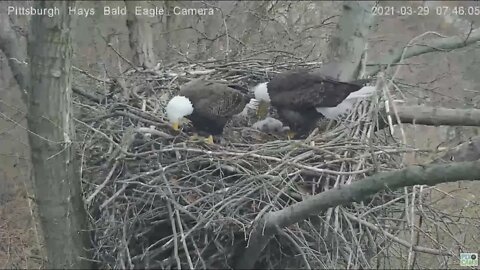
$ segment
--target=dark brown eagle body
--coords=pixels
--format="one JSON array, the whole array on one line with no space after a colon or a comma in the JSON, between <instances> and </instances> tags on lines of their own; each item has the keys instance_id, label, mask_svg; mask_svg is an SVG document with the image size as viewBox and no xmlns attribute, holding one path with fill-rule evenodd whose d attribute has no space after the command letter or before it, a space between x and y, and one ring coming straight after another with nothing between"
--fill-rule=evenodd
<instances>
[{"instance_id":1,"label":"dark brown eagle body","mask_svg":"<svg viewBox=\"0 0 480 270\"><path fill-rule=\"evenodd\" d=\"M318 120L322 118L322 115L318 113L315 109L310 108L293 110L285 108L280 108L282 109L277 109L277 113L281 121L293 131L301 138L308 135L315 127Z\"/></svg>"},{"instance_id":2,"label":"dark brown eagle body","mask_svg":"<svg viewBox=\"0 0 480 270\"><path fill-rule=\"evenodd\" d=\"M316 110L317 107L335 107L348 97L350 93L360 90L369 80L368 79L351 82L341 82L320 74L310 73L306 70L296 70L294 71L286 72L278 75L268 82L267 87L272 106L276 108L279 118L294 131L300 136L305 135L312 131L316 123L323 115Z\"/></svg>"},{"instance_id":3,"label":"dark brown eagle body","mask_svg":"<svg viewBox=\"0 0 480 270\"><path fill-rule=\"evenodd\" d=\"M226 123L231 117L241 112L250 99L247 96L236 90L224 84L202 80L195 80L181 87L179 95L187 97L192 102L194 109L192 114L188 117L192 122L195 128L213 135L221 134Z\"/></svg>"}]
</instances>

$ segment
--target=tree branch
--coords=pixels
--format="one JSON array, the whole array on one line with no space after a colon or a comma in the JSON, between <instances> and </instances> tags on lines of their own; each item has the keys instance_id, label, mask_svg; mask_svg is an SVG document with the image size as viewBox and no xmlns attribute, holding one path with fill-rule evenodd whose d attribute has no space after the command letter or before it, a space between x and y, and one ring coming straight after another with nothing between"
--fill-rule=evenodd
<instances>
[{"instance_id":1,"label":"tree branch","mask_svg":"<svg viewBox=\"0 0 480 270\"><path fill-rule=\"evenodd\" d=\"M480 180L480 161L474 161L472 162L464 162L444 164L438 165L438 164L423 166L411 166L401 170L390 172L379 173L349 185L342 186L337 189L327 191L311 197L303 201L278 211L267 213L255 226L251 235L249 246L245 249L243 254L239 258L235 265L235 269L249 269L253 268L256 261L261 252L275 233L275 227L282 228L306 219L311 216L319 214L329 208L354 202L358 202L366 199L372 195L385 189L394 190L403 187L417 185L435 185L440 183L457 181L462 180Z\"/></svg>"},{"instance_id":2,"label":"tree branch","mask_svg":"<svg viewBox=\"0 0 480 270\"><path fill-rule=\"evenodd\" d=\"M91 101L98 103L101 103L103 99L95 94L90 93L79 87L72 87L72 91L75 93L84 97Z\"/></svg>"},{"instance_id":3,"label":"tree branch","mask_svg":"<svg viewBox=\"0 0 480 270\"><path fill-rule=\"evenodd\" d=\"M9 17L6 12L0 12L0 50L4 52L8 60L9 65L14 76L14 77L22 90L22 97L26 103L26 90L28 89L30 77L29 72L29 68L26 62L27 56L27 43L25 38L14 31L10 23Z\"/></svg>"},{"instance_id":4,"label":"tree branch","mask_svg":"<svg viewBox=\"0 0 480 270\"><path fill-rule=\"evenodd\" d=\"M402 123L412 123L416 124L437 126L441 125L460 126L480 126L480 109L454 109L438 107L429 107L422 105L404 105L396 103L395 105L400 119ZM392 108L389 113L394 121L395 116Z\"/></svg>"},{"instance_id":5,"label":"tree branch","mask_svg":"<svg viewBox=\"0 0 480 270\"><path fill-rule=\"evenodd\" d=\"M465 47L480 40L480 28L477 28L470 33L467 37L455 36L444 38L433 39L422 44L415 44L408 48L404 48L396 50L390 54L386 56L379 61L379 65L373 67L369 67L366 75L370 76L374 75L380 71L382 64L387 65L397 63L402 60L402 56L404 49L408 49L407 50L403 58L405 59L427 53L439 51L448 51L456 49Z\"/></svg>"}]
</instances>

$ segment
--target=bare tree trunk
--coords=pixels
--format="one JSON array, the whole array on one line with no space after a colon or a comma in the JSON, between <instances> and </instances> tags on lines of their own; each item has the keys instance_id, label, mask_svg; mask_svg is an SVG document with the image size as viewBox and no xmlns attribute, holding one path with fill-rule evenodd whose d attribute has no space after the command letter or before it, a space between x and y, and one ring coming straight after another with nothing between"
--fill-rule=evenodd
<instances>
[{"instance_id":1,"label":"bare tree trunk","mask_svg":"<svg viewBox=\"0 0 480 270\"><path fill-rule=\"evenodd\" d=\"M162 58L161 58L164 63L170 63L174 59L172 54L173 50L172 46L175 42L176 32L174 31L177 26L176 20L178 16L162 16L162 32L164 32L162 39L163 44L165 44L162 51ZM171 10L176 3L176 1L163 1L163 5L166 10Z\"/></svg>"},{"instance_id":2,"label":"bare tree trunk","mask_svg":"<svg viewBox=\"0 0 480 270\"><path fill-rule=\"evenodd\" d=\"M125 1L125 6L126 4L128 14L127 21L127 25L129 32L129 41L130 47L134 53L133 56L133 63L139 66L146 68L153 68L156 64L156 59L153 47L153 36L150 22L147 16L137 16L135 13L135 7L138 6L145 8L149 7L147 1Z\"/></svg>"},{"instance_id":3,"label":"bare tree trunk","mask_svg":"<svg viewBox=\"0 0 480 270\"><path fill-rule=\"evenodd\" d=\"M371 10L374 5L374 1L344 1L343 5L343 12L338 22L336 31L329 42L328 49L326 53L327 57L326 64L319 70L322 74L330 76L342 81L351 81L358 77L364 52L366 47L368 33L374 21L374 17Z\"/></svg>"},{"instance_id":4,"label":"bare tree trunk","mask_svg":"<svg viewBox=\"0 0 480 270\"><path fill-rule=\"evenodd\" d=\"M42 16L33 16L28 46L30 61L31 86L28 92L28 115L29 139L32 157L35 197L39 212L40 220L44 234L48 258L47 268L57 269L90 268L90 263L86 260L87 256L86 247L89 241L86 229L86 213L82 199L79 165L75 157L75 151L73 145L75 135L72 118L71 65L72 52L71 35L72 18L68 13L67 8L74 5L74 1L36 1L33 6L37 9L59 9L58 13L54 17Z\"/></svg>"}]
</instances>

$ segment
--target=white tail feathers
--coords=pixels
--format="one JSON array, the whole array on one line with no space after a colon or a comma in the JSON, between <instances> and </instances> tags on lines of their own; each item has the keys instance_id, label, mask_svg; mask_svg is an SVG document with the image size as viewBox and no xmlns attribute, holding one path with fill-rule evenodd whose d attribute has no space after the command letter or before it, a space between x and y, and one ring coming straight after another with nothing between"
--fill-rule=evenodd
<instances>
[{"instance_id":1,"label":"white tail feathers","mask_svg":"<svg viewBox=\"0 0 480 270\"><path fill-rule=\"evenodd\" d=\"M338 119L338 117L351 111L357 101L371 96L375 93L377 87L373 86L366 86L355 92L350 93L345 100L335 107L317 107L316 110L327 118L330 119Z\"/></svg>"},{"instance_id":2,"label":"white tail feathers","mask_svg":"<svg viewBox=\"0 0 480 270\"><path fill-rule=\"evenodd\" d=\"M376 91L376 87L374 86L365 86L359 90L351 93L347 96L346 100L364 98L372 96L375 92Z\"/></svg>"}]
</instances>

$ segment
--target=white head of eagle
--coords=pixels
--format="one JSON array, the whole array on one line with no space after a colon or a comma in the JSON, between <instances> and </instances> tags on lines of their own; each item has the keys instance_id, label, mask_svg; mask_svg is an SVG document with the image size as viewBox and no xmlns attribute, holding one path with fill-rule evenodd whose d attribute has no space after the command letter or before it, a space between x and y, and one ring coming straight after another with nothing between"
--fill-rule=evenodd
<instances>
[{"instance_id":1,"label":"white head of eagle","mask_svg":"<svg viewBox=\"0 0 480 270\"><path fill-rule=\"evenodd\" d=\"M270 102L270 97L269 95L267 86L268 82L263 82L265 83L261 83L252 88L253 93L254 91L255 98L256 100Z\"/></svg>"},{"instance_id":2,"label":"white head of eagle","mask_svg":"<svg viewBox=\"0 0 480 270\"><path fill-rule=\"evenodd\" d=\"M173 129L178 130L180 125L185 121L184 117L189 115L193 113L193 106L191 102L187 97L183 96L174 96L168 103L166 107L166 116L173 128Z\"/></svg>"},{"instance_id":3,"label":"white head of eagle","mask_svg":"<svg viewBox=\"0 0 480 270\"><path fill-rule=\"evenodd\" d=\"M371 79L364 79L347 82L340 81L334 78L316 72L312 72L306 69L296 69L296 70L279 73L268 82L259 84L252 88L252 91L259 103L257 113L257 117L260 119L269 112L268 108L270 105L274 107L280 120L294 132L302 136L307 136L315 127L316 121L322 117L335 119L351 110L355 101L371 96L375 93L375 87L364 87Z\"/></svg>"}]
</instances>

